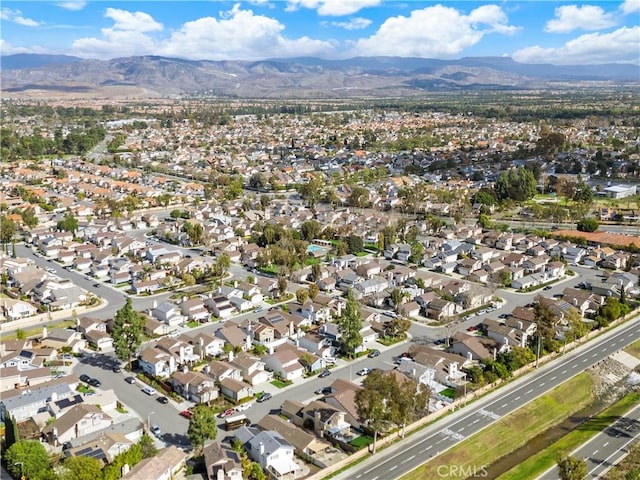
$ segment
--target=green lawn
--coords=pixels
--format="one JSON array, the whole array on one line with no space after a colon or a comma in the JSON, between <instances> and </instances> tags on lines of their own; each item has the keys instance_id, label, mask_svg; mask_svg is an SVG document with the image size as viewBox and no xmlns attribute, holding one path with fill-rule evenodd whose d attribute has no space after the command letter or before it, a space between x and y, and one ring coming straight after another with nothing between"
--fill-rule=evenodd
<instances>
[{"instance_id":1,"label":"green lawn","mask_svg":"<svg viewBox=\"0 0 640 480\"><path fill-rule=\"evenodd\" d=\"M58 328L65 329L71 327L75 327L77 323L73 320L66 320L47 327L50 330L54 328ZM26 338L37 336L42 334L42 327L35 327L37 328L19 329L23 331ZM17 335L15 331L14 332L10 332L0 336L0 341L17 340Z\"/></svg>"},{"instance_id":2,"label":"green lawn","mask_svg":"<svg viewBox=\"0 0 640 480\"><path fill-rule=\"evenodd\" d=\"M359 437L358 437L350 442L351 445L359 449L360 449L369 445L373 443L373 437L367 435L363 435Z\"/></svg>"},{"instance_id":3,"label":"green lawn","mask_svg":"<svg viewBox=\"0 0 640 480\"><path fill-rule=\"evenodd\" d=\"M436 458L435 460L424 465L404 476L402 480L417 480L441 478L462 479L466 478L466 473L495 462L524 445L531 439L547 430L590 403L593 397L593 380L588 373L584 372L515 412L502 418L490 426L457 445ZM447 475L442 476L442 469L438 470L440 465L457 465L457 469L446 470Z\"/></svg>"},{"instance_id":4,"label":"green lawn","mask_svg":"<svg viewBox=\"0 0 640 480\"><path fill-rule=\"evenodd\" d=\"M186 323L189 328L195 328L201 325L200 324L200 323L196 321L191 321Z\"/></svg>"},{"instance_id":5,"label":"green lawn","mask_svg":"<svg viewBox=\"0 0 640 480\"><path fill-rule=\"evenodd\" d=\"M556 464L558 454L572 451L589 440L627 412L640 403L640 391L629 394L563 437L547 448L539 452L499 477L500 480L523 480L537 477Z\"/></svg>"},{"instance_id":6,"label":"green lawn","mask_svg":"<svg viewBox=\"0 0 640 480\"><path fill-rule=\"evenodd\" d=\"M270 382L273 385L278 388L284 388L287 386L292 384L292 382L290 381L286 381L286 382L279 380L274 380Z\"/></svg>"},{"instance_id":7,"label":"green lawn","mask_svg":"<svg viewBox=\"0 0 640 480\"><path fill-rule=\"evenodd\" d=\"M454 390L450 388L447 388L438 393L444 396L450 398L455 398L455 390Z\"/></svg>"}]
</instances>

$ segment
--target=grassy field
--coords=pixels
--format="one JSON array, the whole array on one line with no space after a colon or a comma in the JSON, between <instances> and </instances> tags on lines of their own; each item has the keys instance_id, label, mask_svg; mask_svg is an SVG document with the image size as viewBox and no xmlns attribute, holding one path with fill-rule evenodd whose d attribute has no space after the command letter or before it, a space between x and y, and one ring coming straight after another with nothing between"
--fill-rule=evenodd
<instances>
[{"instance_id":1,"label":"grassy field","mask_svg":"<svg viewBox=\"0 0 640 480\"><path fill-rule=\"evenodd\" d=\"M537 477L555 465L558 454L572 451L603 430L622 415L640 403L640 392L634 392L626 396L563 437L552 445L534 455L526 461L515 467L499 477L499 480L522 480Z\"/></svg>"},{"instance_id":2,"label":"grassy field","mask_svg":"<svg viewBox=\"0 0 640 480\"><path fill-rule=\"evenodd\" d=\"M640 341L636 341L628 347L624 349L624 351L638 358L640 358Z\"/></svg>"},{"instance_id":3,"label":"grassy field","mask_svg":"<svg viewBox=\"0 0 640 480\"><path fill-rule=\"evenodd\" d=\"M584 372L513 413L499 420L489 427L457 445L427 464L404 476L403 480L416 480L450 478L466 479L466 473L493 463L525 444L531 439L555 425L590 403L593 397L592 391L593 381L588 373ZM444 476L442 468L437 468L443 465L456 465L457 469L447 469Z\"/></svg>"}]
</instances>

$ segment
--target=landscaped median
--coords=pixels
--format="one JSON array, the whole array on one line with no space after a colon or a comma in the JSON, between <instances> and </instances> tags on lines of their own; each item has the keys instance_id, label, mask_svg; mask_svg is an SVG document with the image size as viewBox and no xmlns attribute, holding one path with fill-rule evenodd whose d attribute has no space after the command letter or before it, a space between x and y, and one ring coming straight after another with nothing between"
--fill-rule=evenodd
<instances>
[{"instance_id":1,"label":"landscaped median","mask_svg":"<svg viewBox=\"0 0 640 480\"><path fill-rule=\"evenodd\" d=\"M547 448L539 452L499 477L498 480L520 480L536 478L555 465L559 454L568 454L588 441L606 428L631 409L640 404L640 392L632 392L597 415L591 418Z\"/></svg>"},{"instance_id":2,"label":"landscaped median","mask_svg":"<svg viewBox=\"0 0 640 480\"><path fill-rule=\"evenodd\" d=\"M594 381L589 373L583 372L516 411L500 419L493 424L403 477L404 480L443 479L466 479L471 471L479 471L495 462L524 445L530 440L591 403L593 396ZM457 468L443 469L442 465L455 465Z\"/></svg>"}]
</instances>

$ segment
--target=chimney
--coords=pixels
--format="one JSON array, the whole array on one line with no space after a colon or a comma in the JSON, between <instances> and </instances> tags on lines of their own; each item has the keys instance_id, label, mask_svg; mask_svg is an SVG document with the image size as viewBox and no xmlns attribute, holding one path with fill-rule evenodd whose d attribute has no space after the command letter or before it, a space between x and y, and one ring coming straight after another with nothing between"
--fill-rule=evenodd
<instances>
[{"instance_id":1,"label":"chimney","mask_svg":"<svg viewBox=\"0 0 640 480\"><path fill-rule=\"evenodd\" d=\"M472 355L472 353L471 352L467 352L467 360L471 361L473 360Z\"/></svg>"},{"instance_id":2,"label":"chimney","mask_svg":"<svg viewBox=\"0 0 640 480\"><path fill-rule=\"evenodd\" d=\"M259 445L259 449L258 447L260 455L263 455L264 453L264 446L263 442L260 442Z\"/></svg>"},{"instance_id":3,"label":"chimney","mask_svg":"<svg viewBox=\"0 0 640 480\"><path fill-rule=\"evenodd\" d=\"M188 370L188 366L185 364L184 366L183 364L182 373L186 373L185 374L190 370Z\"/></svg>"},{"instance_id":4,"label":"chimney","mask_svg":"<svg viewBox=\"0 0 640 480\"><path fill-rule=\"evenodd\" d=\"M319 410L315 410L314 413L314 430L318 433L321 438L323 437L323 430L320 428L321 426L320 422L321 418L321 413Z\"/></svg>"},{"instance_id":5,"label":"chimney","mask_svg":"<svg viewBox=\"0 0 640 480\"><path fill-rule=\"evenodd\" d=\"M42 337L43 339L47 338L48 334L47 328L46 326L42 328Z\"/></svg>"},{"instance_id":6,"label":"chimney","mask_svg":"<svg viewBox=\"0 0 640 480\"><path fill-rule=\"evenodd\" d=\"M238 287L238 283L237 280L234 280L234 284L233 282L234 288L236 288Z\"/></svg>"},{"instance_id":7,"label":"chimney","mask_svg":"<svg viewBox=\"0 0 640 480\"><path fill-rule=\"evenodd\" d=\"M183 302L186 302L187 301L187 297L185 296L183 296L182 299Z\"/></svg>"},{"instance_id":8,"label":"chimney","mask_svg":"<svg viewBox=\"0 0 640 480\"><path fill-rule=\"evenodd\" d=\"M232 349L230 352L229 350L228 357L228 361L231 362L234 360L234 352Z\"/></svg>"}]
</instances>

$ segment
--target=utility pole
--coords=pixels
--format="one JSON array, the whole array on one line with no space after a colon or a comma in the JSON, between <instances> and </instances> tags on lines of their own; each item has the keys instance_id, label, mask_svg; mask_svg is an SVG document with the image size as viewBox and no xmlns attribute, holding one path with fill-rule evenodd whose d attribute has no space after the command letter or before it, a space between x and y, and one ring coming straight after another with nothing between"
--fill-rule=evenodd
<instances>
[{"instance_id":1,"label":"utility pole","mask_svg":"<svg viewBox=\"0 0 640 480\"><path fill-rule=\"evenodd\" d=\"M541 346L541 336L539 332L538 335L538 343L537 347L536 360L535 367L537 370L539 363L540 352Z\"/></svg>"}]
</instances>

